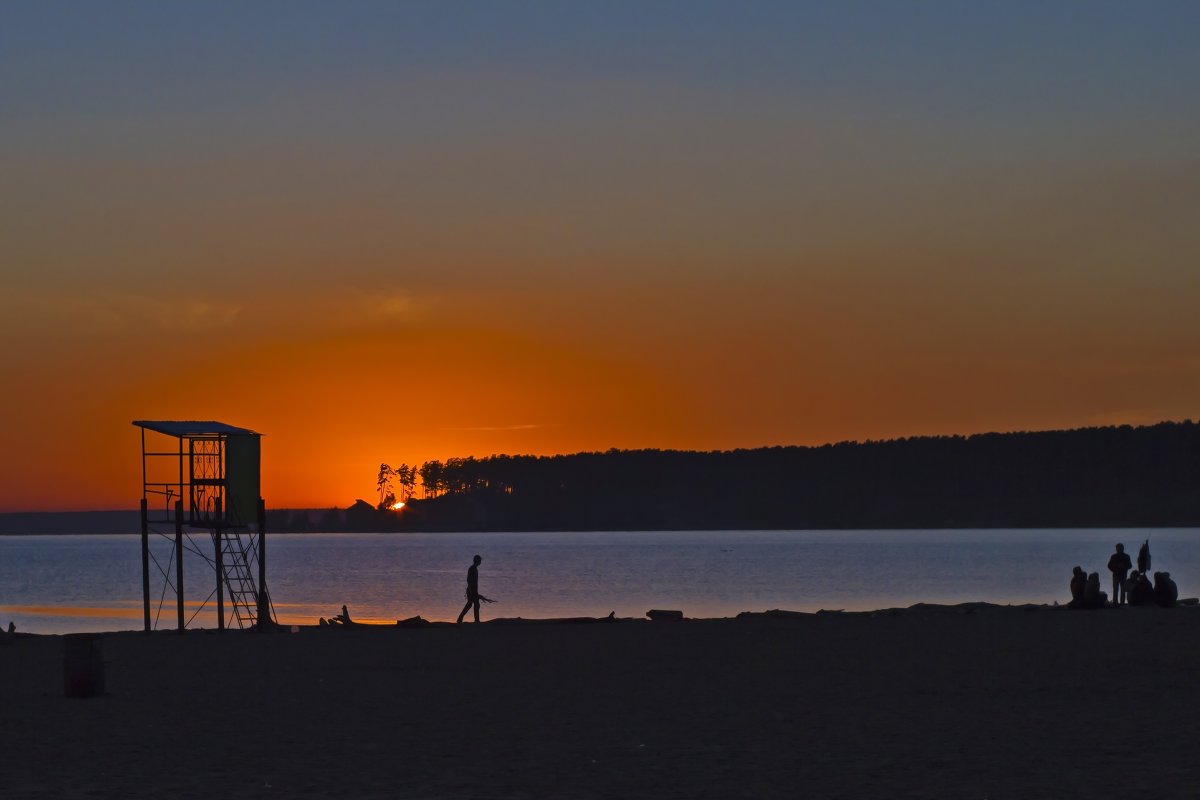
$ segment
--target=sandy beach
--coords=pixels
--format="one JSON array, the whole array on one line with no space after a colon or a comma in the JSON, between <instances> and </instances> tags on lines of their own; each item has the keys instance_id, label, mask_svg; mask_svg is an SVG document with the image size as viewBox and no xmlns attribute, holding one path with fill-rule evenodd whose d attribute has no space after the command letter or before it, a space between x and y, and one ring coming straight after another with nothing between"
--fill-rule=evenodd
<instances>
[{"instance_id":1,"label":"sandy beach","mask_svg":"<svg viewBox=\"0 0 1200 800\"><path fill-rule=\"evenodd\" d=\"M0 794L7 798L111 797L480 798L595 797L1047 798L1140 795L1157 798L1200 797L1200 759L1196 754L1200 684L1200 609L1124 609L1091 611L972 604L851 614L833 613L672 622L631 621L594 624L491 623L423 628L302 629L297 633L102 634L107 695L89 700L63 697L63 638L25 635L0 649Z\"/></svg>"}]
</instances>

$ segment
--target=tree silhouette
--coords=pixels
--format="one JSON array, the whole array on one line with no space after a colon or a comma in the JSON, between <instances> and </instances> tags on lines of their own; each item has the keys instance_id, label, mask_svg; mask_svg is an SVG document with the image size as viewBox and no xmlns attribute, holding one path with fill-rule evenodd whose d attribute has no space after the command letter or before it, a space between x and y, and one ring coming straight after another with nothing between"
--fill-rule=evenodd
<instances>
[{"instance_id":1,"label":"tree silhouette","mask_svg":"<svg viewBox=\"0 0 1200 800\"><path fill-rule=\"evenodd\" d=\"M844 442L816 447L778 447L712 452L641 450L550 456L498 456L427 461L400 480L409 498L416 494L415 479L420 478L421 525L432 530L511 529L805 528L1183 525L1200 523L1200 473L1194 453L1200 452L1200 427L1189 421L1134 428L1127 426L1060 431L920 437L884 441Z\"/></svg>"},{"instance_id":2,"label":"tree silhouette","mask_svg":"<svg viewBox=\"0 0 1200 800\"><path fill-rule=\"evenodd\" d=\"M380 498L377 508L382 509L390 508L396 502L393 487L393 482L396 478L396 472L386 463L381 463L377 477L377 490Z\"/></svg>"}]
</instances>

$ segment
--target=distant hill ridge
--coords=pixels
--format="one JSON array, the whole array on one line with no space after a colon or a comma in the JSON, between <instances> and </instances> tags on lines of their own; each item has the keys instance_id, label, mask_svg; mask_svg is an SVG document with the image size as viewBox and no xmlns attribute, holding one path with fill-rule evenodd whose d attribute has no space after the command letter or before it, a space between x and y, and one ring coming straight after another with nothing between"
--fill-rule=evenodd
<instances>
[{"instance_id":1,"label":"distant hill ridge","mask_svg":"<svg viewBox=\"0 0 1200 800\"><path fill-rule=\"evenodd\" d=\"M342 515L348 529L448 530L563 530L865 528L1178 526L1200 525L1200 426L1187 420L1135 427L1127 425L1040 432L988 433L965 436L926 436L889 440L707 452L641 450L550 456L498 456L427 462L415 470L422 480L417 495L402 512L373 511L363 500Z\"/></svg>"},{"instance_id":2,"label":"distant hill ridge","mask_svg":"<svg viewBox=\"0 0 1200 800\"><path fill-rule=\"evenodd\" d=\"M136 510L117 511L46 512L24 512L0 514L0 534L9 535L84 534L132 534L140 532L140 512Z\"/></svg>"},{"instance_id":3,"label":"distant hill ridge","mask_svg":"<svg viewBox=\"0 0 1200 800\"><path fill-rule=\"evenodd\" d=\"M987 433L964 436L928 436L813 446L782 446L726 451L619 450L556 456L498 456L427 462L415 470L422 477L415 496L401 513L378 509L361 499L346 510L269 510L267 531L413 531L1055 527L1147 527L1200 526L1200 425L1187 420L1135 427L1127 425L1040 432ZM137 533L139 528L137 511L0 514L0 533Z\"/></svg>"}]
</instances>

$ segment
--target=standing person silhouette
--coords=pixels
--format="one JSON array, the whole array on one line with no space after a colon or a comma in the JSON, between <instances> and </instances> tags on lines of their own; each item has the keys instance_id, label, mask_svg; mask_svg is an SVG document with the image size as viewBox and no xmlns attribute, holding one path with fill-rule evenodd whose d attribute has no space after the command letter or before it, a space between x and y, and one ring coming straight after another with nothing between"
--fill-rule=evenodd
<instances>
[{"instance_id":1,"label":"standing person silhouette","mask_svg":"<svg viewBox=\"0 0 1200 800\"><path fill-rule=\"evenodd\" d=\"M474 556L472 565L467 570L466 603L458 617L457 623L461 623L468 610L473 608L474 614L474 620L477 624L480 620L480 606L481 596L478 589L478 568L482 561L481 555Z\"/></svg>"},{"instance_id":2,"label":"standing person silhouette","mask_svg":"<svg viewBox=\"0 0 1200 800\"><path fill-rule=\"evenodd\" d=\"M1116 546L1116 551L1110 558L1107 565L1113 577L1113 605L1123 604L1127 602L1125 586L1129 571L1132 567L1132 563L1128 554L1124 552L1124 545L1119 542Z\"/></svg>"}]
</instances>

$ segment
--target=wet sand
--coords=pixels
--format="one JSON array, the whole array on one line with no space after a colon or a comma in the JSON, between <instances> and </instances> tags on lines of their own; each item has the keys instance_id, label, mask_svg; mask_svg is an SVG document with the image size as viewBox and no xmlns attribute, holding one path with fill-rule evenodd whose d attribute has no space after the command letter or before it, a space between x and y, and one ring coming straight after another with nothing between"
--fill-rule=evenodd
<instances>
[{"instance_id":1,"label":"wet sand","mask_svg":"<svg viewBox=\"0 0 1200 800\"><path fill-rule=\"evenodd\" d=\"M1039 798L1136 796L1188 798L1200 797L1200 608L1091 610L973 605L855 614L835 613L680 622L635 621L594 624L487 624L422 628L303 629L298 633L103 634L107 696L83 700L63 697L63 638L28 635L0 648L0 796L9 798L109 797L468 798L608 797Z\"/></svg>"}]
</instances>

